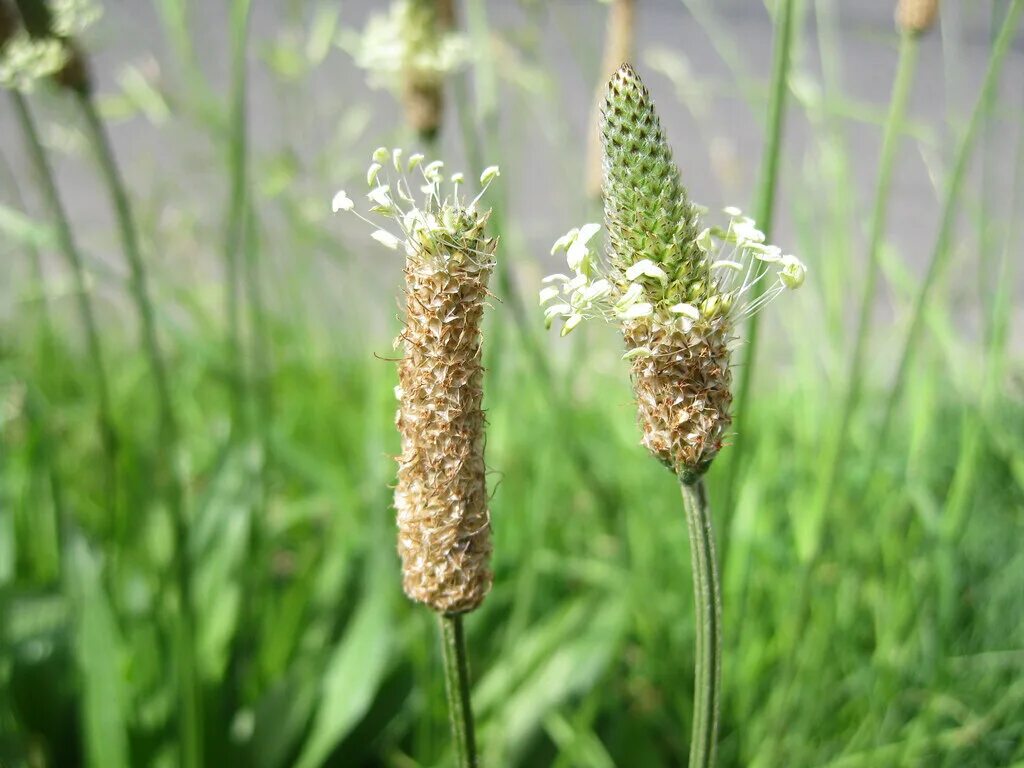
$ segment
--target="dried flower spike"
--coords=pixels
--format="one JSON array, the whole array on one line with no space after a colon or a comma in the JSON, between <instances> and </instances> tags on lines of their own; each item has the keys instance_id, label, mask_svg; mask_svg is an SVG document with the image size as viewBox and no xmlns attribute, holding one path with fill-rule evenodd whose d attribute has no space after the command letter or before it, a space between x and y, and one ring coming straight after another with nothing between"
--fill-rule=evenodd
<instances>
[{"instance_id":1,"label":"dried flower spike","mask_svg":"<svg viewBox=\"0 0 1024 768\"><path fill-rule=\"evenodd\" d=\"M602 119L605 218L609 241L607 256L600 260L587 244L600 228L595 223L573 230L554 244L553 252L564 249L574 276L552 275L540 296L548 323L563 317L563 335L591 316L619 323L624 334L645 447L686 482L694 482L708 467L721 448L730 423L731 381L728 357L736 321L757 311L785 289L798 288L806 270L799 260L764 242L764 234L736 208L727 208L728 226L701 229L701 210L689 201L647 90L632 67L624 64L612 77L607 90ZM754 299L752 289L774 273L774 281Z\"/></svg>"},{"instance_id":2,"label":"dried flower spike","mask_svg":"<svg viewBox=\"0 0 1024 768\"><path fill-rule=\"evenodd\" d=\"M482 405L481 321L497 242L484 233L489 213L477 207L483 192L467 204L461 195L462 174L451 177L451 193L442 196L442 164L438 161L424 165L421 154L404 159L402 151L379 148L367 173L373 211L397 221L401 235L378 229L371 236L389 248L406 252L406 312L404 328L395 344L403 349L396 394L400 403L396 418L402 445L395 498L405 594L445 614L468 612L479 605L491 587L490 555L492 550L484 456L484 416ZM414 170L422 176L424 203L416 208L406 173ZM352 211L355 203L344 192L337 193L332 204L335 211ZM491 166L480 179L484 192L499 171Z\"/></svg>"},{"instance_id":3,"label":"dried flower spike","mask_svg":"<svg viewBox=\"0 0 1024 768\"><path fill-rule=\"evenodd\" d=\"M452 0L396 0L385 15L374 15L361 35L347 35L342 38L342 45L350 50L358 66L369 72L371 85L386 87L400 97L408 122L423 140L433 140L440 127L443 111L443 88L445 76L461 67L468 59L468 46L462 36L454 32L454 8Z\"/></svg>"},{"instance_id":4,"label":"dried flower spike","mask_svg":"<svg viewBox=\"0 0 1024 768\"><path fill-rule=\"evenodd\" d=\"M922 34L932 27L938 15L939 5L939 0L899 0L896 12L896 22L899 29L905 32L916 34Z\"/></svg>"}]
</instances>

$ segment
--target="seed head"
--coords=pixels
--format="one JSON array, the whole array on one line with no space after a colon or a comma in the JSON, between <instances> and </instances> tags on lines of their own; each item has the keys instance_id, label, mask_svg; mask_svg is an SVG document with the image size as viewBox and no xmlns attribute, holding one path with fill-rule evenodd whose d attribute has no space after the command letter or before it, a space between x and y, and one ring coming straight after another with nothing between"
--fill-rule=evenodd
<instances>
[{"instance_id":1,"label":"seed head","mask_svg":"<svg viewBox=\"0 0 1024 768\"><path fill-rule=\"evenodd\" d=\"M392 3L387 13L373 15L361 35L346 34L341 38L342 45L352 53L357 65L368 72L371 85L388 88L402 100L408 122L424 140L432 140L439 129L443 112L443 83L446 75L462 67L468 59L468 46L463 36L453 32L454 12L451 0L398 0Z\"/></svg>"},{"instance_id":2,"label":"seed head","mask_svg":"<svg viewBox=\"0 0 1024 768\"><path fill-rule=\"evenodd\" d=\"M896 12L896 19L897 27L903 31L915 34L922 34L932 27L938 15L939 7L939 0L899 0Z\"/></svg>"},{"instance_id":3,"label":"seed head","mask_svg":"<svg viewBox=\"0 0 1024 768\"><path fill-rule=\"evenodd\" d=\"M593 223L572 231L555 243L552 253L564 249L574 276L552 275L540 295L548 323L563 317L563 336L592 315L620 323L630 362L644 446L688 483L704 473L721 447L731 420L729 350L736 321L752 313L786 289L800 287L806 271L799 260L764 242L764 234L736 208L727 208L728 226L701 228L701 210L689 200L648 93L633 68L626 63L612 76L607 89L602 121L605 222L609 237L606 258L598 258L588 244L600 227ZM775 279L762 292L752 290L774 271Z\"/></svg>"},{"instance_id":4,"label":"seed head","mask_svg":"<svg viewBox=\"0 0 1024 768\"><path fill-rule=\"evenodd\" d=\"M441 613L462 613L478 607L491 587L492 577L489 564L492 550L484 458L484 415L482 404L481 322L497 243L484 232L489 213L477 208L482 193L466 204L460 193L462 174L452 175L452 193L441 195L443 165L438 161L424 165L422 154L403 160L401 150L378 149L367 174L373 210L399 223L401 237L379 229L372 236L388 248L405 250L405 321L396 345L401 348L396 425L402 438L395 500L405 593ZM423 206L414 208L406 172L415 170L423 176ZM343 192L337 193L332 204L335 211L352 211L355 203ZM491 166L480 179L485 191L499 171Z\"/></svg>"}]
</instances>

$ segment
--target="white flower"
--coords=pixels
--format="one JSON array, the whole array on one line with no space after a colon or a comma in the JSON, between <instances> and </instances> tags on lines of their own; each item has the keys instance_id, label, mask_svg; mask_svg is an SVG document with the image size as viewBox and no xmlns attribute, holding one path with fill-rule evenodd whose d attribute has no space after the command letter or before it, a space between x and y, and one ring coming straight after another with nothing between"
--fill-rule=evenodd
<instances>
[{"instance_id":1,"label":"white flower","mask_svg":"<svg viewBox=\"0 0 1024 768\"><path fill-rule=\"evenodd\" d=\"M579 228L574 228L556 240L551 249L550 253L553 255L562 250L566 250L575 240L579 232Z\"/></svg>"},{"instance_id":2,"label":"white flower","mask_svg":"<svg viewBox=\"0 0 1024 768\"><path fill-rule=\"evenodd\" d=\"M782 282L787 289L794 289L798 288L803 284L806 274L806 268L802 262L794 256L790 255L782 256L782 268L779 274Z\"/></svg>"},{"instance_id":3,"label":"white flower","mask_svg":"<svg viewBox=\"0 0 1024 768\"><path fill-rule=\"evenodd\" d=\"M496 177L500 176L499 166L493 165L485 168L480 177L480 185L485 186L491 182Z\"/></svg>"},{"instance_id":4,"label":"white flower","mask_svg":"<svg viewBox=\"0 0 1024 768\"><path fill-rule=\"evenodd\" d=\"M651 277L658 280L663 284L668 283L668 276L666 272L651 260L647 259L643 259L635 263L628 268L625 273L626 279L632 281L641 276Z\"/></svg>"},{"instance_id":5,"label":"white flower","mask_svg":"<svg viewBox=\"0 0 1024 768\"><path fill-rule=\"evenodd\" d=\"M560 295L560 288L553 286L548 286L541 289L539 293L539 302L542 306Z\"/></svg>"},{"instance_id":6,"label":"white flower","mask_svg":"<svg viewBox=\"0 0 1024 768\"><path fill-rule=\"evenodd\" d=\"M624 320L630 320L653 315L654 308L652 304L644 302L635 304L629 307L625 311L619 313L619 317Z\"/></svg>"},{"instance_id":7,"label":"white flower","mask_svg":"<svg viewBox=\"0 0 1024 768\"><path fill-rule=\"evenodd\" d=\"M563 336L585 319L597 317L613 323L648 318L652 324L675 328L688 333L696 324L713 322L722 317L734 322L757 311L784 290L796 288L804 281L806 268L796 257L783 254L778 247L764 243L764 234L756 228L755 222L731 206L724 211L731 217L727 228L715 226L701 230L696 240L705 277L669 274L665 266L650 259L640 259L620 273L587 245L600 228L596 223L571 230L554 242L551 254L566 250L566 260L575 275L551 275L544 279L540 297L545 309L545 322L549 327L555 317L565 318L568 328L563 327Z\"/></svg>"},{"instance_id":8,"label":"white flower","mask_svg":"<svg viewBox=\"0 0 1024 768\"><path fill-rule=\"evenodd\" d=\"M404 243L404 250L410 254L424 251L423 245L428 241L435 247L425 249L444 259L453 258L456 254L451 248L446 221L451 221L449 214L454 211L471 211L479 200L480 196L468 204L462 199L457 183L447 194L442 194L442 162L437 160L422 167L423 154L410 155L407 162L403 162L403 150L382 147L376 149L366 175L368 183L373 187L367 194L371 212L392 219L402 231L398 236L384 229L375 229L370 236L390 250L398 250ZM355 216L376 227L368 218L355 210L354 201L343 191L338 191L332 200L332 211L352 211ZM430 181L422 189L424 197L420 204L411 196L409 179L406 174L414 171ZM468 247L469 258L475 258L472 245ZM457 174L452 180L462 181L462 174ZM460 252L459 258L466 258L466 254Z\"/></svg>"},{"instance_id":9,"label":"white flower","mask_svg":"<svg viewBox=\"0 0 1024 768\"><path fill-rule=\"evenodd\" d=\"M340 211L348 211L352 209L354 205L354 203L347 195L344 190L339 190L332 199L332 210L335 214Z\"/></svg>"},{"instance_id":10,"label":"white flower","mask_svg":"<svg viewBox=\"0 0 1024 768\"><path fill-rule=\"evenodd\" d=\"M386 208L392 206L392 200L390 196L390 185L382 185L373 189L367 196L369 200L378 206Z\"/></svg>"},{"instance_id":11,"label":"white flower","mask_svg":"<svg viewBox=\"0 0 1024 768\"><path fill-rule=\"evenodd\" d=\"M376 184L377 177L382 166L379 162L374 162L368 167L366 178L367 185L371 187Z\"/></svg>"},{"instance_id":12,"label":"white flower","mask_svg":"<svg viewBox=\"0 0 1024 768\"><path fill-rule=\"evenodd\" d=\"M642 296L644 290L642 285L638 283L631 283L618 302L614 305L614 309L618 311L624 310L629 307L638 302Z\"/></svg>"},{"instance_id":13,"label":"white flower","mask_svg":"<svg viewBox=\"0 0 1024 768\"><path fill-rule=\"evenodd\" d=\"M399 238L384 230L377 230L371 234L371 237L379 242L391 250L397 250L400 243Z\"/></svg>"},{"instance_id":14,"label":"white flower","mask_svg":"<svg viewBox=\"0 0 1024 768\"><path fill-rule=\"evenodd\" d=\"M685 303L679 303L670 307L670 312L683 316L693 321L699 320L700 316L699 310L691 304Z\"/></svg>"}]
</instances>

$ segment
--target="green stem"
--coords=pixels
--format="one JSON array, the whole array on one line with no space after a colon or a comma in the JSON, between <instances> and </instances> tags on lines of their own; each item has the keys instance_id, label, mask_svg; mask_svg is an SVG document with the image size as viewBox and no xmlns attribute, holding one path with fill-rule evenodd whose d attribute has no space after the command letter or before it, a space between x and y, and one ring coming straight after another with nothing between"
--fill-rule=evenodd
<instances>
[{"instance_id":1,"label":"green stem","mask_svg":"<svg viewBox=\"0 0 1024 768\"><path fill-rule=\"evenodd\" d=\"M1011 46L1019 17L1024 7L1024 0L1013 0L995 43L979 96L966 129L959 142L952 170L948 179L938 235L928 268L913 303L910 322L905 337L895 378L886 403L883 419L877 434L877 441L872 454L871 468L873 472L882 448L888 439L896 406L899 400L913 354L916 348L930 294L949 257L953 230L959 211L958 205L959 195L979 129L986 111L985 107L998 81L1006 55Z\"/></svg>"},{"instance_id":2,"label":"green stem","mask_svg":"<svg viewBox=\"0 0 1024 768\"><path fill-rule=\"evenodd\" d=\"M755 213L757 225L767 238L771 232L781 155L784 118L788 96L788 78L795 12L793 0L782 0L777 4L770 99L768 104L766 141ZM752 383L752 374L757 352L759 329L759 316L756 312L748 322L746 335L747 341L744 363L739 370L739 382L734 403L734 417L737 422L745 409ZM736 436L729 467L729 477L725 487L724 509L731 510L733 506L733 491L746 447L745 430L740 429ZM763 282L754 287L752 302L763 289Z\"/></svg>"},{"instance_id":3,"label":"green stem","mask_svg":"<svg viewBox=\"0 0 1024 768\"><path fill-rule=\"evenodd\" d=\"M992 221L997 205L997 186L993 181L995 177L994 166L997 157L995 132L996 122L994 113L999 97L998 85L990 91L985 102L981 128L982 138L980 185L981 208L978 217L978 293L980 307L991 307L995 285L992 281L993 271L992 267L996 249ZM1000 0L992 0L989 12L989 43L994 46L999 30L999 20L1003 17ZM992 329L987 325L991 317L990 313L986 313L983 318L986 337Z\"/></svg>"},{"instance_id":4,"label":"green stem","mask_svg":"<svg viewBox=\"0 0 1024 768\"><path fill-rule=\"evenodd\" d=\"M116 510L116 464L117 444L112 413L109 384L104 363L104 356L94 309L91 299L91 289L83 260L73 237L69 220L60 198L53 173L25 98L18 91L11 91L11 97L20 126L25 136L29 157L42 188L43 195L53 218L59 247L70 269L75 286L76 302L85 334L87 349L92 364L97 394L97 416L101 442L105 458L105 482L106 504L109 509Z\"/></svg>"},{"instance_id":5,"label":"green stem","mask_svg":"<svg viewBox=\"0 0 1024 768\"><path fill-rule=\"evenodd\" d=\"M722 643L721 630L721 600L720 579L717 564L713 526L704 482L699 479L693 484L682 483L681 488L690 541L695 607L695 664L694 707L689 768L710 768L715 765L720 704Z\"/></svg>"},{"instance_id":6,"label":"green stem","mask_svg":"<svg viewBox=\"0 0 1024 768\"><path fill-rule=\"evenodd\" d=\"M443 659L449 718L452 732L457 768L475 768L478 764L475 741L474 721L471 708L469 674L462 614L445 614L439 616L442 644Z\"/></svg>"},{"instance_id":7,"label":"green stem","mask_svg":"<svg viewBox=\"0 0 1024 768\"><path fill-rule=\"evenodd\" d=\"M896 151L913 81L918 49L917 35L902 33L899 60L883 140L869 234L867 269L860 305L847 382L847 388L826 463L826 471L818 490L814 519L819 522L832 495L844 457L850 423L861 392L866 344L873 309L875 304L880 266L880 251L886 229L888 206Z\"/></svg>"},{"instance_id":8,"label":"green stem","mask_svg":"<svg viewBox=\"0 0 1024 768\"><path fill-rule=\"evenodd\" d=\"M187 768L202 766L202 707L199 675L193 646L196 627L191 577L191 562L184 490L178 470L179 428L172 399L166 362L158 338L154 306L149 291L146 268L142 256L131 206L105 127L93 101L87 93L75 92L74 96L85 120L89 140L95 152L101 173L112 200L123 249L129 268L129 287L140 321L143 351L150 366L159 414L159 452L163 469L169 474L168 497L174 537L174 575L179 603L179 614L176 631L176 644L180 679L179 724L181 731L181 764Z\"/></svg>"},{"instance_id":9,"label":"green stem","mask_svg":"<svg viewBox=\"0 0 1024 768\"><path fill-rule=\"evenodd\" d=\"M949 563L954 562L955 549L978 484L984 447L983 437L986 428L997 415L998 394L1003 382L1003 373L1014 282L1012 250L1020 240L1021 221L1018 215L1010 221L998 263L991 311L988 315L988 331L984 353L983 376L978 407L967 409L963 417L960 454L946 500L941 530L941 548ZM1020 124L1018 133L1014 177L1009 210L1018 211L1024 196L1024 123ZM945 582L941 585L940 604L945 619L951 615L951 606L956 588L954 567L950 566L940 572Z\"/></svg>"},{"instance_id":10,"label":"green stem","mask_svg":"<svg viewBox=\"0 0 1024 768\"><path fill-rule=\"evenodd\" d=\"M250 5L250 0L234 0L231 11L231 61L232 75L228 146L228 168L230 187L224 245L227 319L230 368L229 379L232 385L232 409L233 423L236 429L245 422L247 392L241 341L242 310L239 290L240 274L240 252L243 240L246 214L247 137L246 128L246 46Z\"/></svg>"},{"instance_id":11,"label":"green stem","mask_svg":"<svg viewBox=\"0 0 1024 768\"><path fill-rule=\"evenodd\" d=\"M36 295L31 303L38 314L36 325L39 341L39 360L44 369L52 371L54 366L53 362L56 345L56 333L53 323L50 304L45 288L46 284L46 275L39 249L32 244L26 244L25 248L29 257L34 283L33 291ZM0 151L0 172L3 184L11 193L14 204L23 211L28 211L13 172L6 157Z\"/></svg>"}]
</instances>

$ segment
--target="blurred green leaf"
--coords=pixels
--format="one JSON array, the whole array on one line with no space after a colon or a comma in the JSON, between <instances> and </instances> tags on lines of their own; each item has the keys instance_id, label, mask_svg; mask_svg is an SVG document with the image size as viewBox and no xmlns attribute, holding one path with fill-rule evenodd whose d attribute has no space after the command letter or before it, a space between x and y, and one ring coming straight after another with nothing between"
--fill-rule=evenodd
<instances>
[{"instance_id":1,"label":"blurred green leaf","mask_svg":"<svg viewBox=\"0 0 1024 768\"><path fill-rule=\"evenodd\" d=\"M41 224L23 213L0 203L0 232L19 244L38 249L54 248L56 241L55 233L50 226Z\"/></svg>"},{"instance_id":2,"label":"blurred green leaf","mask_svg":"<svg viewBox=\"0 0 1024 768\"><path fill-rule=\"evenodd\" d=\"M206 495L200 502L193 533L192 547L197 565L195 573L195 590L200 599L196 601L198 626L197 651L199 665L205 678L213 680L221 679L227 664L231 641L238 623L242 585L240 573L249 552L249 534L259 458L254 445L243 445L232 449L218 468Z\"/></svg>"},{"instance_id":3,"label":"blurred green leaf","mask_svg":"<svg viewBox=\"0 0 1024 768\"><path fill-rule=\"evenodd\" d=\"M67 549L66 565L68 573L67 587L75 610L75 653L83 691L82 702L87 764L96 768L117 768L130 765L128 743L128 708L122 641L113 612L102 582L100 563L81 536L73 533Z\"/></svg>"},{"instance_id":4,"label":"blurred green leaf","mask_svg":"<svg viewBox=\"0 0 1024 768\"><path fill-rule=\"evenodd\" d=\"M366 591L342 638L332 653L325 670L321 690L321 696L310 735L299 759L295 768L313 768L321 764L334 748L368 711L383 680L390 657L394 629L390 601L390 560L377 553L370 556L367 568Z\"/></svg>"}]
</instances>

